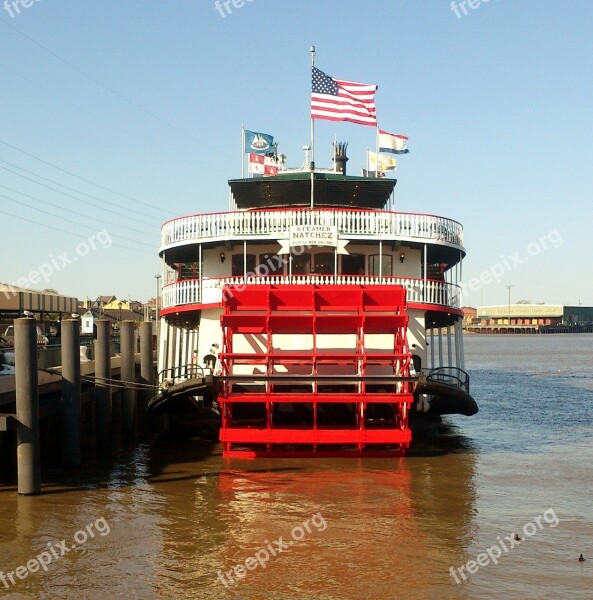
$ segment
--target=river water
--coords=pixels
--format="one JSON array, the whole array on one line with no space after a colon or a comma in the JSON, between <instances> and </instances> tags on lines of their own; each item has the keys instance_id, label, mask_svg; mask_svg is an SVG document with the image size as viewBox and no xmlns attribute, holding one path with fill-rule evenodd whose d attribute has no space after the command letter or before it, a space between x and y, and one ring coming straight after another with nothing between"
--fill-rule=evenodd
<instances>
[{"instance_id":1,"label":"river water","mask_svg":"<svg viewBox=\"0 0 593 600\"><path fill-rule=\"evenodd\" d=\"M450 418L439 439L417 441L408 457L393 459L269 459L253 461L222 460L218 444L207 447L194 440L143 439L119 446L113 463L103 464L94 456L81 472L44 471L44 495L34 498L18 497L9 475L0 482L0 597L17 599L174 598L266 600L305 599L423 599L548 598L593 599L593 335L466 336L466 363L481 413L471 418ZM580 552L589 560L578 562Z\"/></svg>"}]
</instances>

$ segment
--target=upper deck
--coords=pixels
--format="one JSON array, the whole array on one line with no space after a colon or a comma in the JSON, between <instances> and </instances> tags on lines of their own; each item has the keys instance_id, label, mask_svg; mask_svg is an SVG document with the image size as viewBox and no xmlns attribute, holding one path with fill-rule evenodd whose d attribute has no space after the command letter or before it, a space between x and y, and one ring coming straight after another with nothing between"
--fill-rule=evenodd
<instances>
[{"instance_id":1,"label":"upper deck","mask_svg":"<svg viewBox=\"0 0 593 600\"><path fill-rule=\"evenodd\" d=\"M160 256L166 255L167 262L184 260L194 244L217 244L227 242L280 240L289 236L291 226L335 226L340 238L352 241L387 241L425 244L441 247L443 252L452 251L457 255L466 256L463 244L463 227L457 221L434 215L388 211L344 208L276 208L263 210L249 210L191 215L170 220L162 226Z\"/></svg>"},{"instance_id":2,"label":"upper deck","mask_svg":"<svg viewBox=\"0 0 593 600\"><path fill-rule=\"evenodd\" d=\"M463 245L463 229L460 223L440 216L398 212L383 209L392 207L392 194L396 184L396 179L348 176L339 172L314 172L292 171L269 177L229 180L231 199L229 212L191 215L170 220L162 226L160 254L169 264L189 260L193 255L195 243L209 247L222 243L283 241L288 238L292 227L310 227L321 226L334 228L338 238L347 242L403 242L414 245L430 244L429 254L432 259L437 255L450 264L466 254Z\"/></svg>"}]
</instances>

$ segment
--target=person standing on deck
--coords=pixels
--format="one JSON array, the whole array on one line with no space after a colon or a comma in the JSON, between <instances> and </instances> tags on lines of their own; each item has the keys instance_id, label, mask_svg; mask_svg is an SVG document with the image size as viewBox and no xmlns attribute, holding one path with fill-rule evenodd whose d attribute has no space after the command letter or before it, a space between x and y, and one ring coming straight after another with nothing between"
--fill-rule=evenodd
<instances>
[{"instance_id":1,"label":"person standing on deck","mask_svg":"<svg viewBox=\"0 0 593 600\"><path fill-rule=\"evenodd\" d=\"M217 343L213 343L210 348L209 352L204 357L203 359L204 365L211 370L213 374L216 366L219 346Z\"/></svg>"}]
</instances>

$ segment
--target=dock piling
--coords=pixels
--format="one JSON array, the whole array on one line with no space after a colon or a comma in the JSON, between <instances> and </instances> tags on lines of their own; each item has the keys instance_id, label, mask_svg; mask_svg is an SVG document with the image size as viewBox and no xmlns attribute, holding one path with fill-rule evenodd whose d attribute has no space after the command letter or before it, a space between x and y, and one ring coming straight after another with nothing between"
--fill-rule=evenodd
<instances>
[{"instance_id":1,"label":"dock piling","mask_svg":"<svg viewBox=\"0 0 593 600\"><path fill-rule=\"evenodd\" d=\"M112 399L111 388L108 380L111 379L111 359L110 355L111 325L108 319L100 319L96 321L97 331L97 336L95 350L95 375L96 379L95 386L96 434L96 442L98 450L105 452L111 451L112 443Z\"/></svg>"},{"instance_id":2,"label":"dock piling","mask_svg":"<svg viewBox=\"0 0 593 600\"><path fill-rule=\"evenodd\" d=\"M62 358L62 399L64 430L64 466L69 467L78 467L82 465L81 446L81 383L80 360L80 322L76 319L66 319L61 322Z\"/></svg>"},{"instance_id":3,"label":"dock piling","mask_svg":"<svg viewBox=\"0 0 593 600\"><path fill-rule=\"evenodd\" d=\"M32 495L39 494L41 490L40 462L39 421L39 399L37 365L37 346L36 323L33 318L21 318L15 320L15 364L17 429L17 451L18 493L22 495Z\"/></svg>"},{"instance_id":4,"label":"dock piling","mask_svg":"<svg viewBox=\"0 0 593 600\"><path fill-rule=\"evenodd\" d=\"M121 365L121 381L134 383L135 379L135 334L133 321L123 321L120 325ZM131 433L135 432L136 424L136 389L130 386L123 388L122 415L122 431L126 433Z\"/></svg>"},{"instance_id":5,"label":"dock piling","mask_svg":"<svg viewBox=\"0 0 593 600\"><path fill-rule=\"evenodd\" d=\"M153 345L153 323L150 321L145 321L140 324L140 342L141 364L141 382L146 385L154 385L155 381ZM143 395L147 402L153 394L148 389Z\"/></svg>"}]
</instances>

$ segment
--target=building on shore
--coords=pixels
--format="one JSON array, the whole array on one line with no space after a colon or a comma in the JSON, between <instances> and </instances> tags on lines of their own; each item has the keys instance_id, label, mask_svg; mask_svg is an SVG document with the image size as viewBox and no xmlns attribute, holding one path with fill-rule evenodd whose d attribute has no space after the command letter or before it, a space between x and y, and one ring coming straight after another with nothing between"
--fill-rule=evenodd
<instances>
[{"instance_id":1,"label":"building on shore","mask_svg":"<svg viewBox=\"0 0 593 600\"><path fill-rule=\"evenodd\" d=\"M508 305L482 306L478 307L476 318L466 324L466 331L478 333L563 333L593 331L593 307L561 305L533 304L506 304Z\"/></svg>"},{"instance_id":2,"label":"building on shore","mask_svg":"<svg viewBox=\"0 0 593 600\"><path fill-rule=\"evenodd\" d=\"M469 326L474 325L479 323L477 316L477 309L474 307L462 306L463 316L463 326L465 330Z\"/></svg>"},{"instance_id":3,"label":"building on shore","mask_svg":"<svg viewBox=\"0 0 593 600\"><path fill-rule=\"evenodd\" d=\"M78 313L78 300L74 297L69 297L47 290L42 291L16 287L11 285L0 284L0 324L11 325L16 318L23 317L27 313L32 313L45 334L55 333L57 324L63 317L67 318L72 314Z\"/></svg>"},{"instance_id":4,"label":"building on shore","mask_svg":"<svg viewBox=\"0 0 593 600\"><path fill-rule=\"evenodd\" d=\"M109 319L113 329L118 329L120 321L129 320L139 323L144 320L148 320L146 307L138 301L119 299L115 296L100 296L94 301L87 299L81 302L79 306L79 311L83 318L83 329L92 330L95 320L103 318Z\"/></svg>"}]
</instances>

